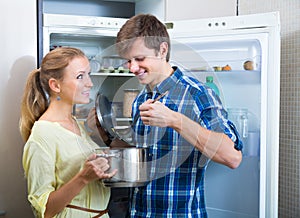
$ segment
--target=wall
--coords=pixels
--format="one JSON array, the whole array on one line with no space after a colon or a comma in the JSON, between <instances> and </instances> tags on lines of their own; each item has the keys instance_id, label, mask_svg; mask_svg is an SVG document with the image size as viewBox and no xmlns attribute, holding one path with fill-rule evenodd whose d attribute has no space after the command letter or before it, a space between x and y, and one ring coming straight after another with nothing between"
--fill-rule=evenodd
<instances>
[{"instance_id":1,"label":"wall","mask_svg":"<svg viewBox=\"0 0 300 218\"><path fill-rule=\"evenodd\" d=\"M168 21L182 20L189 19L195 19L212 17L231 16L236 15L236 0L180 0L165 0L166 4L166 10L165 19Z\"/></svg>"},{"instance_id":2,"label":"wall","mask_svg":"<svg viewBox=\"0 0 300 218\"><path fill-rule=\"evenodd\" d=\"M1 52L0 65L1 78L0 83L0 174L0 210L6 210L5 218L20 218L18 217L28 218L33 217L32 213L26 198L26 186L21 163L21 159L23 144L18 130L18 126L20 102L25 79L29 71L33 69L36 65L36 53L37 49L36 28L35 0L12 0L8 1L1 1L0 4L1 11L0 16L0 24L1 28L0 41Z\"/></svg>"},{"instance_id":3,"label":"wall","mask_svg":"<svg viewBox=\"0 0 300 218\"><path fill-rule=\"evenodd\" d=\"M300 0L292 0L288 1L284 0L251 0L239 0L239 14L248 14L275 11L280 11L281 17L281 89L280 124L279 175L279 206L278 217L283 218L292 218L300 217L300 136L300 80L300 7Z\"/></svg>"}]
</instances>

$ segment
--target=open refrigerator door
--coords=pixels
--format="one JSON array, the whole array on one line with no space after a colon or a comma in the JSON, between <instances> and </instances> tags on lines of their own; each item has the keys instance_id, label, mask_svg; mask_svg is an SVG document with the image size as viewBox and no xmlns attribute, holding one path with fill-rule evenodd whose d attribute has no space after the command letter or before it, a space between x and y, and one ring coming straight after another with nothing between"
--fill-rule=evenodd
<instances>
[{"instance_id":1,"label":"open refrigerator door","mask_svg":"<svg viewBox=\"0 0 300 218\"><path fill-rule=\"evenodd\" d=\"M211 161L208 165L205 180L205 192L207 209L209 217L225 218L258 217L277 217L278 191L278 157L279 135L279 110L280 38L279 15L276 11L271 13L242 16L171 22L166 23L169 29L173 44L171 48L171 63L180 67L188 74L205 83L208 77L212 78L219 91L219 95L228 113L229 119L236 125L244 145L242 162L238 168L233 170Z\"/></svg>"}]
</instances>

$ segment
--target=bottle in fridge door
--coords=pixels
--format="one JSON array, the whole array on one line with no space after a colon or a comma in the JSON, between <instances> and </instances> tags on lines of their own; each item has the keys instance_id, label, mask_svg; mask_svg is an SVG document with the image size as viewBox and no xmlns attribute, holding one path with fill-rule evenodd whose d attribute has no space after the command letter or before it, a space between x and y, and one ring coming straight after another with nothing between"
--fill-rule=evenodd
<instances>
[{"instance_id":1,"label":"bottle in fridge door","mask_svg":"<svg viewBox=\"0 0 300 218\"><path fill-rule=\"evenodd\" d=\"M212 89L213 89L216 94L217 95L218 95L219 97L220 93L218 86L214 83L214 77L212 76L206 76L206 81L205 85L206 85Z\"/></svg>"}]
</instances>

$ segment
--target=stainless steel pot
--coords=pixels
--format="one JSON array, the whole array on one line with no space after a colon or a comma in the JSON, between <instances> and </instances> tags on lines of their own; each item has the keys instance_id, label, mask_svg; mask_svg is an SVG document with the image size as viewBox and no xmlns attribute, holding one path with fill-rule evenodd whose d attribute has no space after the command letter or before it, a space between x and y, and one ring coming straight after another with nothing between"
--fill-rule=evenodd
<instances>
[{"instance_id":1,"label":"stainless steel pot","mask_svg":"<svg viewBox=\"0 0 300 218\"><path fill-rule=\"evenodd\" d=\"M133 147L129 148L123 148L113 149L109 148L105 149L101 149L101 153L98 153L97 156L107 158L109 162L110 167L109 172L114 170L114 168L118 170L117 174L110 179L104 180L104 184L109 187L131 187L144 186L148 184L150 180L149 171L149 164L150 156L148 148L138 148Z\"/></svg>"},{"instance_id":2,"label":"stainless steel pot","mask_svg":"<svg viewBox=\"0 0 300 218\"><path fill-rule=\"evenodd\" d=\"M100 157L104 157L108 159L110 167L109 172L115 169L119 170L116 175L109 179L104 180L104 184L109 187L132 187L143 186L149 183L150 179L149 172L150 161L149 148L136 148L128 135L131 135L131 125L126 130L126 134L122 133L119 129L114 126L116 119L112 113L111 104L108 100L107 97L100 93L98 93L96 101L96 111L98 120L100 123L100 134L104 141L107 142L106 145L111 147L97 149L97 155Z\"/></svg>"}]
</instances>

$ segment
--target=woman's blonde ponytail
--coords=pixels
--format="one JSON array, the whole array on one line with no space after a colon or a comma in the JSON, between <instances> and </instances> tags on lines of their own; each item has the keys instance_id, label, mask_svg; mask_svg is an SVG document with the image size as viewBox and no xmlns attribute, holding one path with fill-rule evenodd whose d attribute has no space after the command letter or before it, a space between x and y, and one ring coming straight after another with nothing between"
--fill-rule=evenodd
<instances>
[{"instance_id":1,"label":"woman's blonde ponytail","mask_svg":"<svg viewBox=\"0 0 300 218\"><path fill-rule=\"evenodd\" d=\"M29 74L25 88L21 104L21 113L20 124L19 128L20 128L21 135L24 141L27 141L31 131L31 129L35 121L39 119L41 115L45 112L48 106L48 102L44 91L41 85L40 78L40 73L39 69L35 70L34 70Z\"/></svg>"}]
</instances>

